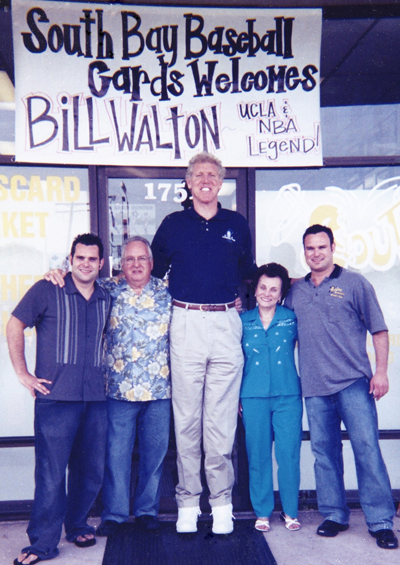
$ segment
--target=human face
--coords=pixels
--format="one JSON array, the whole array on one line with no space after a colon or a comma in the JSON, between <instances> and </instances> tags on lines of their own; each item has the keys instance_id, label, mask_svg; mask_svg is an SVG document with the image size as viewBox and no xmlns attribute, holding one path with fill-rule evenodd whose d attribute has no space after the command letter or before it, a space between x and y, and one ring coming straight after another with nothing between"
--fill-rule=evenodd
<instances>
[{"instance_id":1,"label":"human face","mask_svg":"<svg viewBox=\"0 0 400 565\"><path fill-rule=\"evenodd\" d=\"M104 259L100 260L99 253L99 249L97 245L85 245L79 242L76 246L74 256L70 256L70 262L72 269L72 277L74 281L79 284L92 285L98 276L99 272L103 265Z\"/></svg>"},{"instance_id":2,"label":"human face","mask_svg":"<svg viewBox=\"0 0 400 565\"><path fill-rule=\"evenodd\" d=\"M304 242L305 259L312 272L324 274L325 273L329 274L333 269L333 256L335 249L335 244L331 245L329 237L325 232L319 232L321 233L307 235Z\"/></svg>"},{"instance_id":3,"label":"human face","mask_svg":"<svg viewBox=\"0 0 400 565\"><path fill-rule=\"evenodd\" d=\"M255 295L258 304L260 308L267 310L275 310L276 304L280 301L282 294L282 280L278 277L267 277L266 275L262 275L259 280L256 288Z\"/></svg>"},{"instance_id":4,"label":"human face","mask_svg":"<svg viewBox=\"0 0 400 565\"><path fill-rule=\"evenodd\" d=\"M191 177L187 178L187 184L191 190L194 203L211 204L216 204L218 201L218 194L222 186L222 181L219 176L218 168L213 162L202 162L194 165Z\"/></svg>"},{"instance_id":5,"label":"human face","mask_svg":"<svg viewBox=\"0 0 400 565\"><path fill-rule=\"evenodd\" d=\"M138 241L132 241L125 248L122 260L122 271L129 285L134 289L143 288L148 284L153 266L153 261L150 257L149 251L147 246L144 242Z\"/></svg>"}]
</instances>

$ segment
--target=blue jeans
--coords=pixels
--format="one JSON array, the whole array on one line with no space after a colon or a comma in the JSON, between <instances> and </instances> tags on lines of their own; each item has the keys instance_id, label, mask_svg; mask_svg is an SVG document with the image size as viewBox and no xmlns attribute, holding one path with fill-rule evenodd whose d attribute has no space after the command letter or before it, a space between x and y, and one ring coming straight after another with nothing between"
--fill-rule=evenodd
<instances>
[{"instance_id":1,"label":"blue jeans","mask_svg":"<svg viewBox=\"0 0 400 565\"><path fill-rule=\"evenodd\" d=\"M383 529L393 529L394 506L388 473L380 451L375 401L369 393L369 379L361 378L351 385L337 393L327 396L305 398L311 438L312 451L315 457L315 474L319 511L326 518L342 524L348 524L350 511L347 507L343 477L343 461L340 425L342 420L348 432L355 459L360 501L368 527L372 531Z\"/></svg>"},{"instance_id":2,"label":"blue jeans","mask_svg":"<svg viewBox=\"0 0 400 565\"><path fill-rule=\"evenodd\" d=\"M54 558L58 555L57 546L61 536L62 524L64 523L68 541L72 541L80 535L94 533L94 529L87 524L87 517L101 487L103 479L107 420L106 411L106 402L70 402L36 399L35 404L35 455L36 459L35 476L35 492L33 508L27 531L31 545L24 548L23 552L31 551L43 560ZM66 492L66 470L68 464L68 496Z\"/></svg>"},{"instance_id":3,"label":"blue jeans","mask_svg":"<svg viewBox=\"0 0 400 565\"><path fill-rule=\"evenodd\" d=\"M129 519L129 506L132 456L137 428L139 443L139 476L135 494L133 512L134 516L149 515L157 516L159 510L160 486L164 459L168 448L170 425L171 403L170 399L139 402L132 402L107 398L108 424L106 464L103 488L103 496L104 510L102 514L102 520L112 520L121 523Z\"/></svg>"}]
</instances>

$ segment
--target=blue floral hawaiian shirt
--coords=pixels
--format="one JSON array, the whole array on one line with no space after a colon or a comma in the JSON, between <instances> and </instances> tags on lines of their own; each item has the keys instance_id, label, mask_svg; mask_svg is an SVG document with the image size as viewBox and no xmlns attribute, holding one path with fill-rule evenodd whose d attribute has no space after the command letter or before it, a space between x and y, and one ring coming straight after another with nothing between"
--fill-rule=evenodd
<instances>
[{"instance_id":1,"label":"blue floral hawaiian shirt","mask_svg":"<svg viewBox=\"0 0 400 565\"><path fill-rule=\"evenodd\" d=\"M113 299L111 312L106 332L105 351L106 393L108 397L119 400L135 401L147 401L171 398L171 391L169 361L169 326L171 314L171 298L165 281L152 276L149 282L138 296L124 279L99 279L99 284L109 291Z\"/></svg>"}]
</instances>

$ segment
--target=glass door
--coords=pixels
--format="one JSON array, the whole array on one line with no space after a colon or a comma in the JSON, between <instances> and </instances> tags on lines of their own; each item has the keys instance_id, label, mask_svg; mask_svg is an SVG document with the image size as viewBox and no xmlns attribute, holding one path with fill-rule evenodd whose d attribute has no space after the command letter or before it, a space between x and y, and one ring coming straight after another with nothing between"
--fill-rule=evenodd
<instances>
[{"instance_id":1,"label":"glass door","mask_svg":"<svg viewBox=\"0 0 400 565\"><path fill-rule=\"evenodd\" d=\"M108 183L108 193L109 253L110 269L114 274L120 270L121 250L123 242L132 236L139 235L146 238L151 242L158 227L166 215L192 205L191 197L184 180L173 178L109 178ZM219 201L224 208L236 210L236 179L229 179L224 182L219 195Z\"/></svg>"},{"instance_id":2,"label":"glass door","mask_svg":"<svg viewBox=\"0 0 400 565\"><path fill-rule=\"evenodd\" d=\"M185 183L185 169L178 169L106 167L97 169L98 231L104 243L106 261L101 276L114 275L120 271L121 263L121 253L123 242L134 235L140 235L151 242L159 226L166 215L192 205L191 199ZM247 169L228 169L219 197L222 207L238 211L248 219L249 213L247 206ZM233 456L236 478L236 484L234 488L234 510L250 510L249 504L246 455L244 445L243 430L239 422L237 439ZM176 511L175 494L175 486L177 482L175 436L171 425L170 447L165 460L161 491L160 512ZM134 452L132 468L132 494L134 491L137 475L138 451L137 446ZM208 490L205 486L201 503L203 509L207 507Z\"/></svg>"}]
</instances>

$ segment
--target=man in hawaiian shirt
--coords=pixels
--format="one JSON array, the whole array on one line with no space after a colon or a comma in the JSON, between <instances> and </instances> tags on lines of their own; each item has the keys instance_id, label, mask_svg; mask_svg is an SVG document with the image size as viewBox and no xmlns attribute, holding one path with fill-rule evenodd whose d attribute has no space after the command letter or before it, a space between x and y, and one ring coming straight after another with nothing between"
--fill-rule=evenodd
<instances>
[{"instance_id":1,"label":"man in hawaiian shirt","mask_svg":"<svg viewBox=\"0 0 400 565\"><path fill-rule=\"evenodd\" d=\"M97 280L99 285L108 290L112 297L112 309L106 332L106 352L105 363L108 428L106 463L103 491L104 510L102 514L102 521L96 533L101 536L112 535L129 516L129 508L132 452L134 447L137 428L139 443L139 478L135 493L133 512L140 525L147 529L159 529L158 513L163 460L166 454L169 440L171 403L171 390L169 368L169 325L171 313L171 299L166 283L151 275L153 264L152 251L147 240L136 235L125 242L122 251L122 264L123 278ZM55 269L44 277L64 287L62 271Z\"/></svg>"},{"instance_id":2,"label":"man in hawaiian shirt","mask_svg":"<svg viewBox=\"0 0 400 565\"><path fill-rule=\"evenodd\" d=\"M106 356L105 360L108 427L106 464L103 491L104 510L102 514L102 522L97 530L97 535L111 535L116 532L119 524L128 520L132 454L137 428L139 443L139 476L135 494L133 513L142 527L153 530L159 528L158 514L163 461L168 449L171 393L169 369L168 333L171 310L171 300L166 284L151 275L153 264L151 248L146 239L136 236L126 241L122 253L122 270L125 278L99 280L100 284L110 292L114 300L106 334Z\"/></svg>"}]
</instances>

